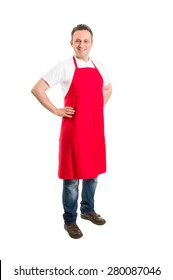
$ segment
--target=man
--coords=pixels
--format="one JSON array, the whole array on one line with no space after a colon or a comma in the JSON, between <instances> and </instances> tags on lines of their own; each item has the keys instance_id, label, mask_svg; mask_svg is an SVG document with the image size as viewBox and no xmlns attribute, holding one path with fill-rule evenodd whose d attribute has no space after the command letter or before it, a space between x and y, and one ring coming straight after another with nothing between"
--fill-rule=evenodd
<instances>
[{"instance_id":1,"label":"man","mask_svg":"<svg viewBox=\"0 0 173 280\"><path fill-rule=\"evenodd\" d=\"M58 174L59 178L63 179L63 185L64 229L68 232L69 236L76 239L84 236L76 223L77 216L78 192L79 180L82 179L82 198L80 210L81 210L81 218L88 220L98 225L103 225L106 221L94 211L94 197L97 184L97 178L99 174L106 172L106 156L104 130L104 118L103 109L111 94L112 88L108 75L105 69L99 62L95 63L90 59L89 54L93 44L93 33L89 26L83 24L79 24L71 31L71 45L74 51L73 58L60 62L45 74L36 84L32 90L33 94L44 107L57 116L62 117L62 121L59 144L59 167ZM64 108L58 108L54 106L46 94L46 90L60 83L64 98Z\"/></svg>"}]
</instances>

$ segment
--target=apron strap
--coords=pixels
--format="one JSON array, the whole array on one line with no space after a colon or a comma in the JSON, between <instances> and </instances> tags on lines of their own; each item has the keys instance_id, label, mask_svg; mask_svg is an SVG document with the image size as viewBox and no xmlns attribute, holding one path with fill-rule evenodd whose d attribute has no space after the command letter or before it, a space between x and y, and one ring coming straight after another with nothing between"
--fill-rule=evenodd
<instances>
[{"instance_id":1,"label":"apron strap","mask_svg":"<svg viewBox=\"0 0 173 280\"><path fill-rule=\"evenodd\" d=\"M78 68L76 60L74 56L73 55L73 60L76 68Z\"/></svg>"},{"instance_id":2,"label":"apron strap","mask_svg":"<svg viewBox=\"0 0 173 280\"><path fill-rule=\"evenodd\" d=\"M92 63L96 69L97 69L97 68L93 61L91 60Z\"/></svg>"}]
</instances>

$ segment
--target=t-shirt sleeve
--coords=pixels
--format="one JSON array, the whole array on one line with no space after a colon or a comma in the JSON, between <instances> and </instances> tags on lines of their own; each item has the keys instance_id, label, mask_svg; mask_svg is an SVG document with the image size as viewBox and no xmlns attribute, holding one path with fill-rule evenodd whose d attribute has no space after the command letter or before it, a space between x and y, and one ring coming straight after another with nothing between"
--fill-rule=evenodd
<instances>
[{"instance_id":1,"label":"t-shirt sleeve","mask_svg":"<svg viewBox=\"0 0 173 280\"><path fill-rule=\"evenodd\" d=\"M104 81L104 86L109 84L111 82L110 77L106 69L100 62L96 62L96 65Z\"/></svg>"},{"instance_id":2,"label":"t-shirt sleeve","mask_svg":"<svg viewBox=\"0 0 173 280\"><path fill-rule=\"evenodd\" d=\"M61 83L62 78L63 74L63 67L61 62L60 62L53 67L46 73L42 76L42 79L46 81L47 84L51 87L52 87L60 83Z\"/></svg>"}]
</instances>

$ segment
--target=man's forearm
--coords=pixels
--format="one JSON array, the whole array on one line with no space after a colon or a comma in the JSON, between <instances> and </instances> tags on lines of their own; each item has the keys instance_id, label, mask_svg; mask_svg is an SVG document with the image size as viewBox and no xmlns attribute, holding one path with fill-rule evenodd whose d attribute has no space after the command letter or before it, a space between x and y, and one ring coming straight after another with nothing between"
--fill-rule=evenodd
<instances>
[{"instance_id":1,"label":"man's forearm","mask_svg":"<svg viewBox=\"0 0 173 280\"><path fill-rule=\"evenodd\" d=\"M42 95L44 94L41 95L37 93L37 94L32 91L32 92L37 99L41 104L43 106L52 113L56 115L58 115L58 110L49 99L46 94Z\"/></svg>"}]
</instances>

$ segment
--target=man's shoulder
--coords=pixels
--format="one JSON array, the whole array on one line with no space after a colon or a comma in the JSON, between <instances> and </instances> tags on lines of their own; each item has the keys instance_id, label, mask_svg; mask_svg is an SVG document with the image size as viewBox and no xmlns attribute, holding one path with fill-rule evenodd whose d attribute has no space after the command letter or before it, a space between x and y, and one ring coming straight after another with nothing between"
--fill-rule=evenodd
<instances>
[{"instance_id":1,"label":"man's shoulder","mask_svg":"<svg viewBox=\"0 0 173 280\"><path fill-rule=\"evenodd\" d=\"M95 67L101 68L105 68L103 64L100 60L94 59L91 58L91 61L97 66Z\"/></svg>"},{"instance_id":2,"label":"man's shoulder","mask_svg":"<svg viewBox=\"0 0 173 280\"><path fill-rule=\"evenodd\" d=\"M67 70L72 68L73 66L73 58L69 58L65 60L59 60L50 70L50 71L57 72L67 71Z\"/></svg>"},{"instance_id":3,"label":"man's shoulder","mask_svg":"<svg viewBox=\"0 0 173 280\"><path fill-rule=\"evenodd\" d=\"M98 70L106 72L104 71L106 71L106 67L105 66L101 61L96 59L97 60L93 59L92 60L92 61L98 69Z\"/></svg>"},{"instance_id":4,"label":"man's shoulder","mask_svg":"<svg viewBox=\"0 0 173 280\"><path fill-rule=\"evenodd\" d=\"M105 84L105 85L109 83L110 82L110 78L108 73L107 70L107 69L103 63L99 60L94 60L92 59L93 62L101 74L104 80Z\"/></svg>"},{"instance_id":5,"label":"man's shoulder","mask_svg":"<svg viewBox=\"0 0 173 280\"><path fill-rule=\"evenodd\" d=\"M73 65L73 58L68 58L68 59L60 61L59 61L58 65L59 64L62 66L66 67L71 66L72 63Z\"/></svg>"}]
</instances>

